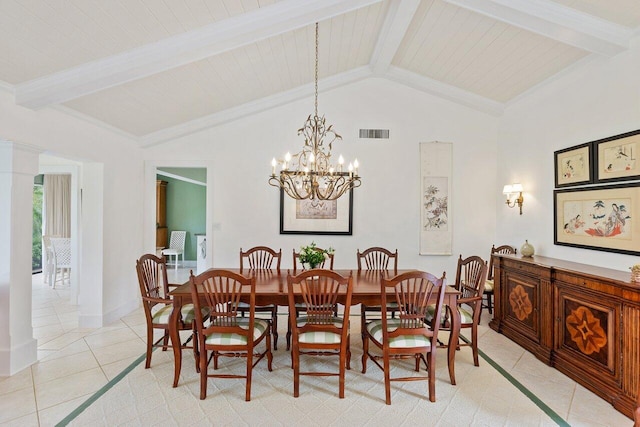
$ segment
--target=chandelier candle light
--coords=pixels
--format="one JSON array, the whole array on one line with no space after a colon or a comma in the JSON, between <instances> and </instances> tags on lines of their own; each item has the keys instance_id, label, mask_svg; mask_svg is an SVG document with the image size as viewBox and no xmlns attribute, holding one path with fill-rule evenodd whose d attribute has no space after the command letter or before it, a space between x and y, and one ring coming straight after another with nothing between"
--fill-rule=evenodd
<instances>
[{"instance_id":1,"label":"chandelier candle light","mask_svg":"<svg viewBox=\"0 0 640 427\"><path fill-rule=\"evenodd\" d=\"M359 164L356 158L344 171L344 158L340 154L336 168L331 162L331 150L334 142L343 138L333 131L332 125L326 125L324 116L318 117L318 23L315 23L315 108L313 116L309 115L303 127L298 130L298 135L303 135L305 141L302 151L292 156L288 151L283 159L277 160L273 157L271 175L269 179L269 184L282 189L292 198L298 200L336 200L348 191L361 185L360 177L358 173ZM278 177L276 169L279 164L281 168Z\"/></svg>"}]
</instances>

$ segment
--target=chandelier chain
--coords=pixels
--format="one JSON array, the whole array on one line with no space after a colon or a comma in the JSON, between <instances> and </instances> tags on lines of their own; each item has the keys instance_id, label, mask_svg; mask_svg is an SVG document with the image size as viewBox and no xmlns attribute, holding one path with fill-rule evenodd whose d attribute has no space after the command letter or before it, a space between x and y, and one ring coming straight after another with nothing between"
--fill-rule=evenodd
<instances>
[{"instance_id":1,"label":"chandelier chain","mask_svg":"<svg viewBox=\"0 0 640 427\"><path fill-rule=\"evenodd\" d=\"M319 48L319 43L318 22L316 22L315 27L315 92L314 90L315 98L315 116L318 117L318 66L319 58L318 54Z\"/></svg>"}]
</instances>

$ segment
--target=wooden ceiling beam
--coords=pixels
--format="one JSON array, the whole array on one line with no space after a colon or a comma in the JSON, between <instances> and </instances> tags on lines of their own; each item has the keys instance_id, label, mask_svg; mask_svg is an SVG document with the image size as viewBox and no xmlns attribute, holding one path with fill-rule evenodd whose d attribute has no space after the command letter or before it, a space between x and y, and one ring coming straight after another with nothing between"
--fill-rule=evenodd
<instances>
[{"instance_id":1,"label":"wooden ceiling beam","mask_svg":"<svg viewBox=\"0 0 640 427\"><path fill-rule=\"evenodd\" d=\"M105 58L83 64L79 66L17 85L15 89L15 104L34 109L61 103L109 88L188 64L271 37L313 24L381 1L383 0L283 0L272 5L254 10L184 33L174 36Z\"/></svg>"},{"instance_id":2,"label":"wooden ceiling beam","mask_svg":"<svg viewBox=\"0 0 640 427\"><path fill-rule=\"evenodd\" d=\"M535 1L525 0L443 0L449 3L506 23L590 52L606 56L613 56L628 49L630 40L633 36L633 30L628 28L573 9L549 0L539 0Z\"/></svg>"}]
</instances>

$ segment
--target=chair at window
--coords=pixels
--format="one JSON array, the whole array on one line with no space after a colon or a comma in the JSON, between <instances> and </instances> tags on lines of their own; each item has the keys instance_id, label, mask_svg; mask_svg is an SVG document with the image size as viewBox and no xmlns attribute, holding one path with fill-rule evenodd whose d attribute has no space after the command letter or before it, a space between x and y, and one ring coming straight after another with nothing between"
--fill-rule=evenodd
<instances>
[{"instance_id":1,"label":"chair at window","mask_svg":"<svg viewBox=\"0 0 640 427\"><path fill-rule=\"evenodd\" d=\"M456 277L454 286L461 294L457 301L457 309L460 315L461 321L460 329L471 328L471 343L457 343L457 347L466 346L471 346L474 360L474 365L479 367L478 348L478 336L477 332L482 306L482 297L487 274L487 264L480 256L471 256L464 259L460 255L457 265ZM444 311L441 316L442 322L441 330L450 330L450 323L448 320L451 308L445 305ZM433 314L430 312L426 320L431 320ZM445 348L448 346L443 344L439 346Z\"/></svg>"},{"instance_id":2,"label":"chair at window","mask_svg":"<svg viewBox=\"0 0 640 427\"><path fill-rule=\"evenodd\" d=\"M365 270L388 270L390 262L393 261L393 272L397 274L398 256L398 251L392 252L384 248L378 247L370 247L363 252L357 251L357 259L358 271ZM381 313L381 306L368 306L361 304L361 335L364 346L365 336L365 332L367 321L366 313ZM394 306L395 302L390 302L391 306L388 307L392 317L395 317L395 311Z\"/></svg>"},{"instance_id":3,"label":"chair at window","mask_svg":"<svg viewBox=\"0 0 640 427\"><path fill-rule=\"evenodd\" d=\"M50 286L54 286L54 280L55 268L53 248L51 242L51 237L58 237L56 236L42 235L42 247L46 262L43 269L43 282L49 284Z\"/></svg>"},{"instance_id":4,"label":"chair at window","mask_svg":"<svg viewBox=\"0 0 640 427\"><path fill-rule=\"evenodd\" d=\"M152 254L146 254L136 261L136 268L147 325L147 344L145 368L150 368L153 347L161 347L165 352L168 347L173 347L174 343L169 344L169 321L173 308L173 303L168 294L171 287L180 286L168 284L165 260ZM195 313L193 304L185 304L181 309L178 326L178 330L190 330L194 333L183 343L178 344L183 348L192 348L187 346L196 332L194 324ZM154 342L154 332L157 328L163 332L162 336ZM193 341L194 356L197 355L197 340ZM206 318L209 313L205 311L202 315ZM196 369L199 367L196 360Z\"/></svg>"},{"instance_id":5,"label":"chair at window","mask_svg":"<svg viewBox=\"0 0 640 427\"><path fill-rule=\"evenodd\" d=\"M51 237L50 240L53 257L53 275L49 274L54 280L50 280L50 284L54 289L56 283L60 280L63 286L65 283L65 276L67 283L70 283L71 263L71 238Z\"/></svg>"},{"instance_id":6,"label":"chair at window","mask_svg":"<svg viewBox=\"0 0 640 427\"><path fill-rule=\"evenodd\" d=\"M327 253L322 249L317 247L313 249L319 252L325 253L326 256L324 261L317 266L317 268L325 268L327 261L329 262L328 269L333 270L334 266L334 252ZM298 272L298 268L302 270L302 264L299 259L300 253L295 251L295 248L293 251L293 271L294 275ZM291 332L291 323L289 319L288 325L288 329L286 337L286 341L287 343L286 348L288 352L290 350ZM295 316L299 317L300 313L306 309L305 305L301 303L297 303L296 306ZM337 306L335 314L337 315ZM289 316L292 314L289 312Z\"/></svg>"},{"instance_id":7,"label":"chair at window","mask_svg":"<svg viewBox=\"0 0 640 427\"><path fill-rule=\"evenodd\" d=\"M186 231L172 231L170 237L169 248L161 250L162 255L169 257L169 261L170 263L173 256L175 263L174 266L176 271L178 267L178 258L182 256L182 262L184 266L184 252L186 236Z\"/></svg>"},{"instance_id":8,"label":"chair at window","mask_svg":"<svg viewBox=\"0 0 640 427\"><path fill-rule=\"evenodd\" d=\"M372 320L366 325L362 361L362 373L366 373L367 360L371 359L384 373L386 404L391 405L391 381L410 381L423 380L428 381L429 400L435 403L435 370L437 339L440 323L436 321L425 323L428 307L434 304L434 313L439 320L442 308L446 283L445 275L438 278L426 272L412 271L387 279L381 278L381 287L382 315L380 319ZM427 366L428 376L416 375L390 378L390 359L415 358L415 371L420 372L420 362L424 361ZM388 318L387 313L390 301L396 302L397 318ZM370 341L382 354L371 352L369 348Z\"/></svg>"},{"instance_id":9,"label":"chair at window","mask_svg":"<svg viewBox=\"0 0 640 427\"><path fill-rule=\"evenodd\" d=\"M282 250L277 251L265 246L256 246L244 252L241 247L240 252L240 266L241 274L245 269L256 270L275 269L280 272ZM270 313L270 319L272 327L274 350L277 350L278 333L277 312L277 304L271 304L264 306L255 306L255 313ZM239 311L243 317L250 307L245 303L241 303Z\"/></svg>"},{"instance_id":10,"label":"chair at window","mask_svg":"<svg viewBox=\"0 0 640 427\"><path fill-rule=\"evenodd\" d=\"M487 302L482 306L487 308L489 313L493 312L494 279L493 254L517 254L517 249L508 245L504 245L497 247L493 244L491 250L491 255L489 260L488 275L485 285L483 295Z\"/></svg>"},{"instance_id":11,"label":"chair at window","mask_svg":"<svg viewBox=\"0 0 640 427\"><path fill-rule=\"evenodd\" d=\"M289 316L292 333L292 349L291 354L294 373L294 397L299 397L300 376L339 376L339 397L344 398L345 375L346 369L350 369L349 318L353 284L351 276L345 277L333 271L324 269L311 269L294 276L287 275L288 290L289 312L296 312L296 299L301 300L305 306L306 315L299 317ZM339 356L339 362L338 373L333 372L301 371L300 362L300 354L323 356ZM335 315L335 308L339 300L344 303L344 310L342 314Z\"/></svg>"},{"instance_id":12,"label":"chair at window","mask_svg":"<svg viewBox=\"0 0 640 427\"><path fill-rule=\"evenodd\" d=\"M195 322L198 335L200 386L200 400L206 399L208 378L244 378L246 383L245 390L245 400L250 402L251 392L252 370L266 355L268 363L268 370L272 372L271 325L269 320L255 318L255 280L227 270L206 270L198 276L190 275L191 291L196 310ZM218 362L220 357L246 357L246 370L245 375L209 373L209 364L213 358L213 370L218 370ZM249 295L250 300L247 318L238 316L240 300L243 295ZM206 308L209 312L209 322L205 324L205 319L199 312ZM267 346L261 353L255 349L263 340Z\"/></svg>"}]
</instances>

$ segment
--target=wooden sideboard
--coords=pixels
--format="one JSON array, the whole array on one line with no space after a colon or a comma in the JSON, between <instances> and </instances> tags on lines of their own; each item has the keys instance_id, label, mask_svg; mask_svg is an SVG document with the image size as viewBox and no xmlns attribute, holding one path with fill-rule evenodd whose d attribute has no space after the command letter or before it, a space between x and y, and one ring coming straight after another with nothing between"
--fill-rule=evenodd
<instances>
[{"instance_id":1,"label":"wooden sideboard","mask_svg":"<svg viewBox=\"0 0 640 427\"><path fill-rule=\"evenodd\" d=\"M632 418L636 409L640 379L640 284L630 282L630 272L625 272L539 256L529 258L516 255L505 255L493 254L495 284L494 293L495 302L494 317L490 323L491 328L513 340L545 363L554 367L609 402L619 411Z\"/></svg>"}]
</instances>

